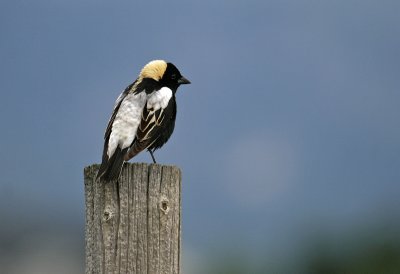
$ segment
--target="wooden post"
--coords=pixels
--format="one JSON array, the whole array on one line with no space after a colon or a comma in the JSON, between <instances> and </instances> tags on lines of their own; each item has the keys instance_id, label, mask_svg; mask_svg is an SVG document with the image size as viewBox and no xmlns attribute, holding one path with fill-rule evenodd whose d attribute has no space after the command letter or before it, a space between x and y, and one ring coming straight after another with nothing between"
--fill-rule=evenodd
<instances>
[{"instance_id":1,"label":"wooden post","mask_svg":"<svg viewBox=\"0 0 400 274\"><path fill-rule=\"evenodd\" d=\"M108 274L112 273L163 274L173 274L180 273L181 225L181 172L179 168L174 166L164 166L156 164L126 163L123 168L120 178L117 183L100 183L95 181L99 165L95 164L85 168L84 173L86 212L85 240L86 244L86 274L99 273Z\"/></svg>"}]
</instances>

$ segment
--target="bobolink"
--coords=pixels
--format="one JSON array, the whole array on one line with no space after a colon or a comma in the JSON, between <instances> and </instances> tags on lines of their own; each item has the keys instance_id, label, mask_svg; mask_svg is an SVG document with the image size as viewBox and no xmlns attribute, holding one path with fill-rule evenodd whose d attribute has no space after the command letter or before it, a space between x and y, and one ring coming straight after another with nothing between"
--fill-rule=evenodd
<instances>
[{"instance_id":1,"label":"bobolink","mask_svg":"<svg viewBox=\"0 0 400 274\"><path fill-rule=\"evenodd\" d=\"M176 115L176 105L175 94L178 88L182 84L189 84L190 81L183 77L175 65L166 62L162 60L155 60L150 62L142 69L138 78L130 85L122 93L117 99L104 136L105 140L101 165L96 178L102 178L107 181L118 179L120 173L124 162L132 158L142 151L147 149L150 153L154 163L157 163L153 154L155 150L160 148L167 142L174 130Z\"/></svg>"}]
</instances>

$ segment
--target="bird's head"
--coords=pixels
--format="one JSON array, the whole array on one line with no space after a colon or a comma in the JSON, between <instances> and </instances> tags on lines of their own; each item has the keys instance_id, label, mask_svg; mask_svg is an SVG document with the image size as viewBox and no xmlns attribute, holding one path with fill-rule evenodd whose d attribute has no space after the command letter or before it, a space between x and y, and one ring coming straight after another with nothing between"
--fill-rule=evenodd
<instances>
[{"instance_id":1,"label":"bird's head","mask_svg":"<svg viewBox=\"0 0 400 274\"><path fill-rule=\"evenodd\" d=\"M190 81L183 76L181 74L174 64L165 62L164 60L155 60L148 63L142 70L139 77L145 78L149 78L154 80L158 82L162 86L169 87L171 90L176 91L178 87L182 84L190 84Z\"/></svg>"}]
</instances>

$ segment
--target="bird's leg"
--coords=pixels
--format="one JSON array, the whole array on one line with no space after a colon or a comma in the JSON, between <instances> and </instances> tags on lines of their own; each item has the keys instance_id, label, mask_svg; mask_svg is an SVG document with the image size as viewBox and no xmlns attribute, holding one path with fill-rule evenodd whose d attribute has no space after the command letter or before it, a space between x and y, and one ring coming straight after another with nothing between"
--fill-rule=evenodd
<instances>
[{"instance_id":1,"label":"bird's leg","mask_svg":"<svg viewBox=\"0 0 400 274\"><path fill-rule=\"evenodd\" d=\"M149 149L148 148L149 153L150 153L154 164L156 164L156 162L155 158L153 154L153 151Z\"/></svg>"}]
</instances>

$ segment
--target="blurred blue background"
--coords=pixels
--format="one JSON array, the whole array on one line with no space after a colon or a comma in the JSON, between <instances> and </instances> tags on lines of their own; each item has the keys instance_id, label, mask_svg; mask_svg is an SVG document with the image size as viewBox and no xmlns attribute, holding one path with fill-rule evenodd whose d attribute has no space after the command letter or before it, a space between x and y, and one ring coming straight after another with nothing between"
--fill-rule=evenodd
<instances>
[{"instance_id":1,"label":"blurred blue background","mask_svg":"<svg viewBox=\"0 0 400 274\"><path fill-rule=\"evenodd\" d=\"M101 160L103 134L115 100L121 91L136 78L143 65L154 58L172 61L193 84L181 87L177 94L178 112L176 129L169 143L155 154L160 163L178 165L183 171L183 273L356 273L390 273L400 273L400 59L400 1L185 1L99 1L1 0L0 5L0 142L0 273L84 273L84 212L83 167ZM150 154L144 153L133 160L151 162Z\"/></svg>"}]
</instances>

